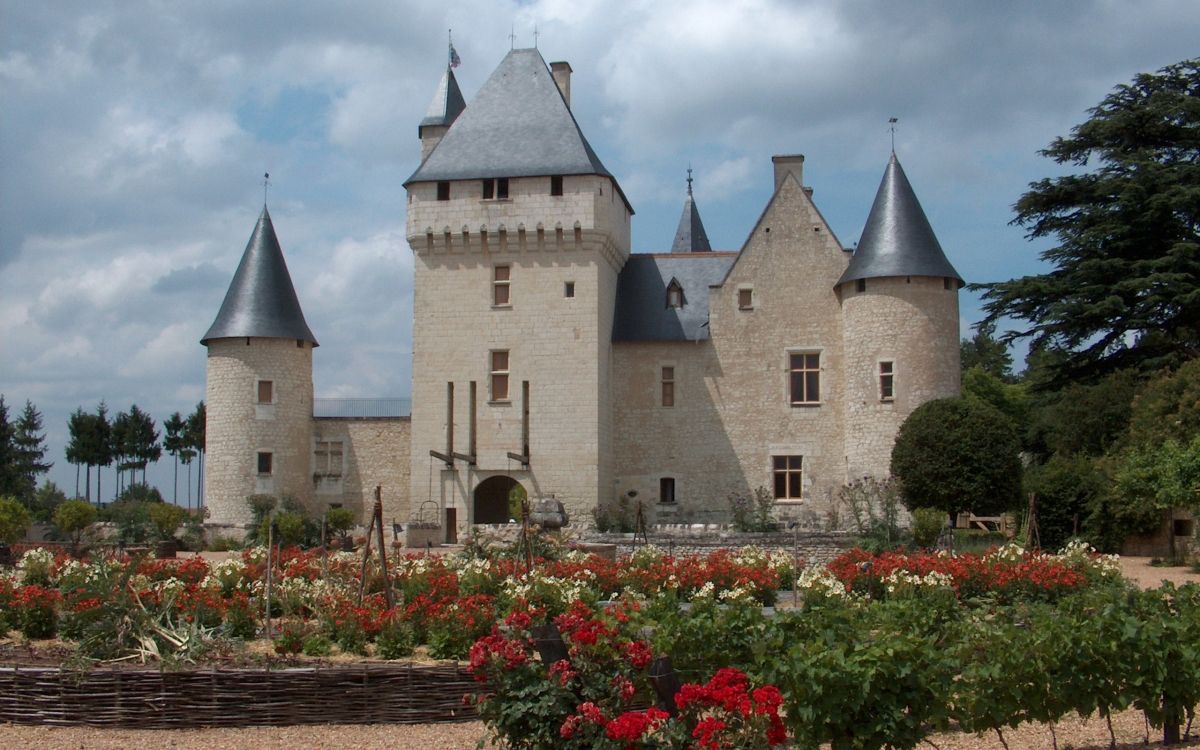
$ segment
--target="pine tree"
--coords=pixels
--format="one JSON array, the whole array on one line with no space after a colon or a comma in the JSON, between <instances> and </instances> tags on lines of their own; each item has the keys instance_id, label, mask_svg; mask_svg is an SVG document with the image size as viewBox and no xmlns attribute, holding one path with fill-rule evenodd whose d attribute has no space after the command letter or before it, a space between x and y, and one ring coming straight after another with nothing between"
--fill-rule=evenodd
<instances>
[{"instance_id":1,"label":"pine tree","mask_svg":"<svg viewBox=\"0 0 1200 750\"><path fill-rule=\"evenodd\" d=\"M163 441L163 446L167 453L175 457L174 468L174 477L173 504L178 504L178 468L182 451L186 449L185 438L186 423L179 412L174 412L163 424L165 433Z\"/></svg>"},{"instance_id":2,"label":"pine tree","mask_svg":"<svg viewBox=\"0 0 1200 750\"><path fill-rule=\"evenodd\" d=\"M8 409L2 394L0 394L0 495L15 495L19 485L19 476L17 472L17 465L14 426L9 422Z\"/></svg>"},{"instance_id":3,"label":"pine tree","mask_svg":"<svg viewBox=\"0 0 1200 750\"><path fill-rule=\"evenodd\" d=\"M15 470L20 491L11 493L27 505L32 506L38 483L37 479L38 475L47 473L53 464L44 461L46 452L41 413L27 400L21 416L15 424L14 436Z\"/></svg>"}]
</instances>

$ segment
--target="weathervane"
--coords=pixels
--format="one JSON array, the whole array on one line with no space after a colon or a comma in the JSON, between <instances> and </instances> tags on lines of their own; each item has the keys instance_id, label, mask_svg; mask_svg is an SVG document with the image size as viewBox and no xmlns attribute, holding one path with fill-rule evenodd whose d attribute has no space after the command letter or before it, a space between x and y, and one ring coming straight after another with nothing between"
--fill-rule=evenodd
<instances>
[{"instance_id":1,"label":"weathervane","mask_svg":"<svg viewBox=\"0 0 1200 750\"><path fill-rule=\"evenodd\" d=\"M539 34L536 23L535 24L533 32L534 44L534 48L537 49L538 45L538 38Z\"/></svg>"},{"instance_id":2,"label":"weathervane","mask_svg":"<svg viewBox=\"0 0 1200 750\"><path fill-rule=\"evenodd\" d=\"M510 49L515 49L515 22L510 29Z\"/></svg>"},{"instance_id":3,"label":"weathervane","mask_svg":"<svg viewBox=\"0 0 1200 750\"><path fill-rule=\"evenodd\" d=\"M893 155L895 150L895 126L899 119L895 117L890 117L888 121L890 126L889 129L891 133L891 148Z\"/></svg>"},{"instance_id":4,"label":"weathervane","mask_svg":"<svg viewBox=\"0 0 1200 750\"><path fill-rule=\"evenodd\" d=\"M267 201L267 197L268 189L270 185L269 176L269 172L264 172L264 178L262 183L264 190L264 206Z\"/></svg>"},{"instance_id":5,"label":"weathervane","mask_svg":"<svg viewBox=\"0 0 1200 750\"><path fill-rule=\"evenodd\" d=\"M693 170L691 165L689 162L689 167L687 168L687 172L688 176L686 181L687 183L687 193L690 198L693 194L692 189L692 184L693 180L692 175Z\"/></svg>"}]
</instances>

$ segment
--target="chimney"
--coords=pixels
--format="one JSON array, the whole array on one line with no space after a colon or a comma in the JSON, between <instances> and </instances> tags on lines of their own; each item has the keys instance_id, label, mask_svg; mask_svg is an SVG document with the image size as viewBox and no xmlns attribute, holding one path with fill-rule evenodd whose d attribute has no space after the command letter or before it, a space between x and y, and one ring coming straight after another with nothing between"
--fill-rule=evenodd
<instances>
[{"instance_id":1,"label":"chimney","mask_svg":"<svg viewBox=\"0 0 1200 750\"><path fill-rule=\"evenodd\" d=\"M803 185L802 177L803 165L805 157L801 154L792 155L776 155L771 157L774 167L774 185L777 192L785 178L789 173L793 175L798 184Z\"/></svg>"},{"instance_id":2,"label":"chimney","mask_svg":"<svg viewBox=\"0 0 1200 750\"><path fill-rule=\"evenodd\" d=\"M571 66L564 61L550 63L550 69L553 77L569 109L571 102L571 95L570 82L572 70Z\"/></svg>"}]
</instances>

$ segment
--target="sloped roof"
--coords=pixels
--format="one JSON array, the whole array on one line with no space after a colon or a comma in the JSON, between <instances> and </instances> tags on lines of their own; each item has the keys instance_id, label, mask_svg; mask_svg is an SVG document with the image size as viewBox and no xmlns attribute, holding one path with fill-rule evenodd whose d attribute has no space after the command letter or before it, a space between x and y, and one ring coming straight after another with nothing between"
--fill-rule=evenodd
<instances>
[{"instance_id":1,"label":"sloped roof","mask_svg":"<svg viewBox=\"0 0 1200 750\"><path fill-rule=\"evenodd\" d=\"M735 252L706 252L693 254L631 254L619 274L612 341L694 341L708 339L709 295L711 286L720 284L737 256ZM667 307L666 290L672 280L676 280L683 289L685 304L680 308Z\"/></svg>"},{"instance_id":2,"label":"sloped roof","mask_svg":"<svg viewBox=\"0 0 1200 750\"><path fill-rule=\"evenodd\" d=\"M538 49L515 49L510 51L428 157L404 183L509 177L592 174L614 178L601 162L582 133ZM618 184L617 188L628 207L628 202Z\"/></svg>"},{"instance_id":3,"label":"sloped roof","mask_svg":"<svg viewBox=\"0 0 1200 750\"><path fill-rule=\"evenodd\" d=\"M466 106L461 90L451 68L447 67L424 118L418 127L445 125L451 125Z\"/></svg>"},{"instance_id":4,"label":"sloped roof","mask_svg":"<svg viewBox=\"0 0 1200 750\"><path fill-rule=\"evenodd\" d=\"M318 345L306 322L295 291L268 210L264 206L214 323L200 341L206 345L212 340L224 338L257 337L298 339Z\"/></svg>"},{"instance_id":5,"label":"sloped roof","mask_svg":"<svg viewBox=\"0 0 1200 750\"><path fill-rule=\"evenodd\" d=\"M671 250L671 253L710 252L712 249L689 187L689 190Z\"/></svg>"},{"instance_id":6,"label":"sloped roof","mask_svg":"<svg viewBox=\"0 0 1200 750\"><path fill-rule=\"evenodd\" d=\"M838 281L838 285L860 279L903 276L926 276L955 278L962 285L962 279L946 257L920 204L894 152L886 169L859 243L846 270Z\"/></svg>"}]
</instances>

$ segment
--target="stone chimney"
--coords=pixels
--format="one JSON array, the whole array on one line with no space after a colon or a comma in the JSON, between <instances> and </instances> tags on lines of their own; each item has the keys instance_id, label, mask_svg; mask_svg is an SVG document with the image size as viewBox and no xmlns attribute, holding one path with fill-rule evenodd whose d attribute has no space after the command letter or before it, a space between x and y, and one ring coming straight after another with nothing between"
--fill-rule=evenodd
<instances>
[{"instance_id":1,"label":"stone chimney","mask_svg":"<svg viewBox=\"0 0 1200 750\"><path fill-rule=\"evenodd\" d=\"M805 157L801 154L793 155L776 155L771 157L774 167L774 184L776 192L780 187L788 173L793 175L799 185L803 186L802 174Z\"/></svg>"},{"instance_id":2,"label":"stone chimney","mask_svg":"<svg viewBox=\"0 0 1200 750\"><path fill-rule=\"evenodd\" d=\"M553 77L569 109L571 102L571 91L570 84L572 69L568 62L563 61L550 63L550 69Z\"/></svg>"}]
</instances>

